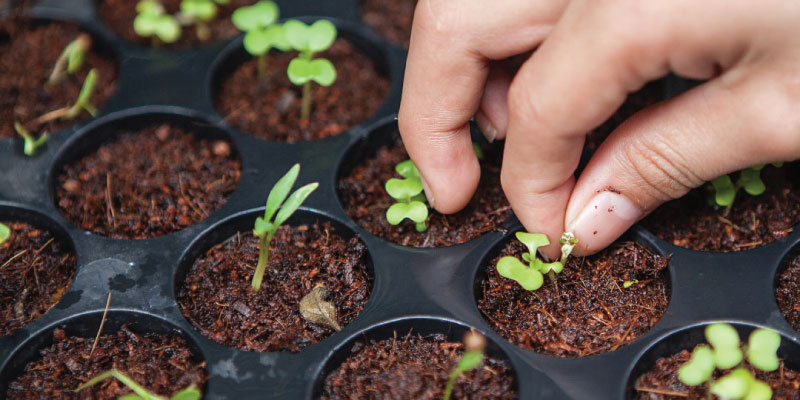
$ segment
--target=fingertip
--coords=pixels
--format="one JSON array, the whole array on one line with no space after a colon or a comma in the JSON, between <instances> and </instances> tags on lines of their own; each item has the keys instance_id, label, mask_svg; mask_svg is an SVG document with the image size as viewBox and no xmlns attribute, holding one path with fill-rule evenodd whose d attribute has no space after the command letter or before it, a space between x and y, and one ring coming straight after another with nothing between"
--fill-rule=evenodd
<instances>
[{"instance_id":1,"label":"fingertip","mask_svg":"<svg viewBox=\"0 0 800 400\"><path fill-rule=\"evenodd\" d=\"M567 230L573 233L579 242L574 251L575 255L585 255L592 254L606 247L612 243L633 225L637 220L643 216L643 211L626 196L616 190L604 190L595 194L583 209L575 216L573 220L567 223Z\"/></svg>"}]
</instances>

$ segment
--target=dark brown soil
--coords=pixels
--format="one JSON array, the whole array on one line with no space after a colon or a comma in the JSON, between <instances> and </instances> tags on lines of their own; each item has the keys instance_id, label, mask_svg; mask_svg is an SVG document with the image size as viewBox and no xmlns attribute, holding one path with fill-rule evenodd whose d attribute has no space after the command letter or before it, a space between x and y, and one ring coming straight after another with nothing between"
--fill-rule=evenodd
<instances>
[{"instance_id":1,"label":"dark brown soil","mask_svg":"<svg viewBox=\"0 0 800 400\"><path fill-rule=\"evenodd\" d=\"M792 262L781 274L778 280L776 291L776 298L779 308L789 323L796 331L800 332L800 257L796 257Z\"/></svg>"},{"instance_id":2,"label":"dark brown soil","mask_svg":"<svg viewBox=\"0 0 800 400\"><path fill-rule=\"evenodd\" d=\"M149 37L140 37L133 29L133 22L137 14L136 9L137 0L99 0L98 14L105 25L127 41L143 46L151 46L153 40ZM168 48L185 48L230 38L241 32L231 23L231 14L239 7L255 3L258 0L231 0L227 5L218 5L218 14L209 24L211 36L209 40L204 43L197 38L195 27L183 27L180 38L175 43L167 44L160 41L159 45ZM169 14L176 15L180 9L181 0L160 0Z\"/></svg>"},{"instance_id":3,"label":"dark brown soil","mask_svg":"<svg viewBox=\"0 0 800 400\"><path fill-rule=\"evenodd\" d=\"M414 13L417 2L417 0L361 0L361 17L362 21L375 30L385 39L398 45L408 48L409 44Z\"/></svg>"},{"instance_id":4,"label":"dark brown soil","mask_svg":"<svg viewBox=\"0 0 800 400\"><path fill-rule=\"evenodd\" d=\"M36 228L26 223L2 221L11 229L11 236L0 245L0 322L0 338L12 334L22 327L43 315L58 302L71 284L75 274L75 256L53 237L49 231Z\"/></svg>"},{"instance_id":5,"label":"dark brown soil","mask_svg":"<svg viewBox=\"0 0 800 400\"><path fill-rule=\"evenodd\" d=\"M394 145L381 147L374 156L367 159L340 178L337 184L337 192L345 210L354 221L371 233L386 240L407 246L422 247L440 247L464 243L490 231L503 230L500 224L513 214L500 185L500 169L502 158L502 144L484 147L485 158L481 163L481 177L476 193L465 208L456 214L442 215L431 208L428 220L428 229L424 232L417 232L413 222L406 220L395 227L387 222L385 212L394 201L386 192L384 186L386 181L391 178L399 178L394 169L397 164L409 158L403 145L399 140Z\"/></svg>"},{"instance_id":6,"label":"dark brown soil","mask_svg":"<svg viewBox=\"0 0 800 400\"><path fill-rule=\"evenodd\" d=\"M460 359L464 344L456 342L448 342L442 334L425 337L409 332L406 336L379 341L370 340L368 344L356 343L350 356L335 370L326 377L322 399L441 399L451 371ZM454 399L516 399L519 395L515 392L513 374L509 363L488 356L479 367L465 373L457 379L452 394Z\"/></svg>"},{"instance_id":7,"label":"dark brown soil","mask_svg":"<svg viewBox=\"0 0 800 400\"><path fill-rule=\"evenodd\" d=\"M583 258L571 258L554 284L546 276L544 285L536 291L527 291L515 282L498 274L495 265L501 256L512 255L519 258L528 248L515 240L506 246L485 270L486 277L478 280L478 307L484 317L496 332L513 343L524 348L561 357L577 357L609 352L633 341L648 331L662 316L668 304L669 292L664 278L669 259L655 254L633 242L617 242L598 254ZM623 288L624 281L639 281L628 288Z\"/></svg>"},{"instance_id":8,"label":"dark brown soil","mask_svg":"<svg viewBox=\"0 0 800 400\"><path fill-rule=\"evenodd\" d=\"M296 52L285 53L271 52L269 58L269 68L264 78L258 78L256 58L242 64L230 75L223 79L217 98L217 111L233 126L241 131L257 137L277 142L300 142L320 139L336 135L371 117L382 103L388 91L389 81L377 71L372 60L359 52L345 40L339 38L329 50L318 56L331 60L337 71L337 80L329 88L312 83L312 111L309 121L301 121L302 87L293 85L288 79L286 72L289 62L297 56Z\"/></svg>"},{"instance_id":9,"label":"dark brown soil","mask_svg":"<svg viewBox=\"0 0 800 400\"><path fill-rule=\"evenodd\" d=\"M250 283L258 258L258 238L253 236L251 231L240 232L212 248L195 261L179 291L178 302L184 315L201 334L221 344L247 351L270 352L286 350L296 352L333 334L333 329L307 322L299 312L299 301L318 284L324 284L330 294L327 300L335 304L339 326L344 326L353 320L363 308L369 296L372 283L366 267L366 246L356 237L347 240L335 234L329 223L280 228L271 242L268 264L261 289L253 293Z\"/></svg>"},{"instance_id":10,"label":"dark brown soil","mask_svg":"<svg viewBox=\"0 0 800 400\"><path fill-rule=\"evenodd\" d=\"M800 163L791 163L779 168L768 166L762 170L762 178L767 188L766 192L759 196L752 196L742 191L738 193L730 213L724 217L724 209L710 205L712 195L707 185L693 190L683 197L661 206L642 222L645 227L662 239L679 246L697 250L716 252L727 252L751 249L770 243L791 233L794 226L800 222ZM734 180L738 179L738 172L731 176Z\"/></svg>"},{"instance_id":11,"label":"dark brown soil","mask_svg":"<svg viewBox=\"0 0 800 400\"><path fill-rule=\"evenodd\" d=\"M10 384L7 394L9 399L114 399L132 391L115 379L110 378L77 394L72 391L98 374L116 368L152 392L166 396L173 394L193 383L202 389L208 378L205 361L195 362L185 340L177 336L147 333L138 335L124 326L118 332L101 336L94 351L89 355L95 338L67 337L63 330L55 329L53 333L54 342L52 346L41 351L41 359L28 364L23 375Z\"/></svg>"},{"instance_id":12,"label":"dark brown soil","mask_svg":"<svg viewBox=\"0 0 800 400\"><path fill-rule=\"evenodd\" d=\"M113 142L105 144L82 159L65 166L56 179L56 201L60 211L68 221L87 231L112 238L139 239L161 236L183 229L204 219L224 204L237 185L241 174L241 163L227 142L199 140L179 127L166 124L152 126L134 133L130 132L121 133Z\"/></svg>"},{"instance_id":13,"label":"dark brown soil","mask_svg":"<svg viewBox=\"0 0 800 400\"><path fill-rule=\"evenodd\" d=\"M92 98L93 105L100 108L114 91L117 78L117 73L115 61L100 54L96 51L90 52L81 70L76 75L69 75L59 84L49 87L44 86L58 58L66 45L76 38L82 32L77 26L59 22L36 22L20 16L0 18L0 102L0 137L17 137L14 127L14 121L22 122L32 134L47 132L53 133L90 117L85 111L75 120L65 121L58 120L40 124L34 121L42 115L61 108L72 106L77 98L86 76L92 67L97 69L98 79Z\"/></svg>"},{"instance_id":14,"label":"dark brown soil","mask_svg":"<svg viewBox=\"0 0 800 400\"><path fill-rule=\"evenodd\" d=\"M680 382L677 376L677 370L691 358L691 352L686 349L677 354L657 360L656 365L649 371L639 377L635 385L636 395L636 400L706 400L706 386L689 387ZM772 388L773 394L772 399L800 399L800 373L784 367L782 361L779 369L771 372L752 370L757 378L767 383ZM715 371L715 379L724 375L728 372Z\"/></svg>"}]
</instances>

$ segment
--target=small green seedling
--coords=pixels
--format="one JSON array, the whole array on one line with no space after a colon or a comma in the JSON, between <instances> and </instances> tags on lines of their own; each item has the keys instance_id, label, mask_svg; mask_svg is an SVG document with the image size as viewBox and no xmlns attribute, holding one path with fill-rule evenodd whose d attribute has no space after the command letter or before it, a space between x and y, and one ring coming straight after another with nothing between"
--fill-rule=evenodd
<instances>
[{"instance_id":1,"label":"small green seedling","mask_svg":"<svg viewBox=\"0 0 800 400\"><path fill-rule=\"evenodd\" d=\"M763 194L766 189L766 187L760 176L761 170L766 166L762 164L757 166L740 171L740 178L734 183L730 175L723 175L711 181L711 187L714 193L714 203L721 207L725 207L724 216L729 213L738 192L742 189L749 194L753 196L757 196ZM782 167L782 163L773 163L772 165L778 168Z\"/></svg>"},{"instance_id":2,"label":"small green seedling","mask_svg":"<svg viewBox=\"0 0 800 400\"><path fill-rule=\"evenodd\" d=\"M15 131L24 139L23 153L28 156L33 156L38 148L44 144L48 140L49 136L47 132L45 132L37 138L34 138L32 134L19 122L15 122L14 125Z\"/></svg>"},{"instance_id":3,"label":"small green seedling","mask_svg":"<svg viewBox=\"0 0 800 400\"><path fill-rule=\"evenodd\" d=\"M180 4L180 12L178 16L178 22L186 24L195 24L197 38L201 41L206 41L211 37L211 32L208 23L215 18L218 12L218 4L223 5L228 4L230 0L182 0Z\"/></svg>"},{"instance_id":4,"label":"small green seedling","mask_svg":"<svg viewBox=\"0 0 800 400\"><path fill-rule=\"evenodd\" d=\"M450 373L449 378L443 396L443 400L450 400L453 388L456 381L462 374L478 367L484 359L484 351L486 344L486 339L480 334L474 331L470 331L465 334L464 339L465 350L457 364Z\"/></svg>"},{"instance_id":5,"label":"small green seedling","mask_svg":"<svg viewBox=\"0 0 800 400\"><path fill-rule=\"evenodd\" d=\"M568 257L571 253L578 241L571 232L564 232L559 242L562 244L561 251L561 259L548 263L537 258L537 251L539 247L550 245L549 240L545 234L536 233L516 232L516 238L528 248L529 252L522 254L523 262L512 256L504 256L498 262L496 266L498 273L502 276L513 280L520 284L524 289L533 291L541 287L543 283L543 277L546 273L551 281L555 281L556 275L562 271ZM528 262L527 266L523 261Z\"/></svg>"},{"instance_id":6,"label":"small green seedling","mask_svg":"<svg viewBox=\"0 0 800 400\"><path fill-rule=\"evenodd\" d=\"M49 112L37 118L36 122L42 124L56 119L69 120L73 119L79 116L84 110L94 117L97 113L97 109L91 102L91 97L97 82L97 70L93 68L88 73L82 87L75 104L70 107L66 107Z\"/></svg>"},{"instance_id":7,"label":"small green seedling","mask_svg":"<svg viewBox=\"0 0 800 400\"><path fill-rule=\"evenodd\" d=\"M411 160L406 160L396 165L395 170L404 179L393 178L389 179L385 185L386 192L398 202L393 204L387 209L386 214L387 221L393 225L398 225L406 218L414 222L417 232L424 232L427 228L426 220L428 216L428 211L427 200L423 191L420 175L418 170Z\"/></svg>"},{"instance_id":8,"label":"small green seedling","mask_svg":"<svg viewBox=\"0 0 800 400\"><path fill-rule=\"evenodd\" d=\"M9 238L10 234L10 229L7 225L0 223L0 245L4 242Z\"/></svg>"},{"instance_id":9,"label":"small green seedling","mask_svg":"<svg viewBox=\"0 0 800 400\"><path fill-rule=\"evenodd\" d=\"M74 392L78 392L86 388L94 385L108 378L115 378L131 389L134 393L123 395L118 400L168 400L167 397L154 394L120 371L116 369L112 369L96 376L78 387ZM169 398L169 400L199 400L202 396L202 392L193 384L188 387L181 390Z\"/></svg>"},{"instance_id":10,"label":"small green seedling","mask_svg":"<svg viewBox=\"0 0 800 400\"><path fill-rule=\"evenodd\" d=\"M315 54L328 49L334 42L338 33L334 24L327 20L322 19L315 22L309 26L299 20L288 20L283 25L285 37L292 48L300 52L299 56L291 61L287 70L288 79L294 84L303 87L303 92L301 112L301 120L305 121L309 118L311 110L311 81L327 87L335 82L337 76L336 69L330 61L324 58L314 58Z\"/></svg>"},{"instance_id":11,"label":"small green seedling","mask_svg":"<svg viewBox=\"0 0 800 400\"><path fill-rule=\"evenodd\" d=\"M268 52L273 48L283 51L288 51L292 49L291 44L286 40L283 26L275 23L279 15L279 9L276 3L270 0L262 0L252 5L238 8L232 15L232 22L239 29L244 32L243 45L246 51L258 59L258 78L265 76L268 65Z\"/></svg>"},{"instance_id":12,"label":"small green seedling","mask_svg":"<svg viewBox=\"0 0 800 400\"><path fill-rule=\"evenodd\" d=\"M88 52L91 48L92 42L89 35L82 33L74 40L66 46L57 60L47 82L48 85L53 85L62 81L67 74L75 74L83 66Z\"/></svg>"},{"instance_id":13,"label":"small green seedling","mask_svg":"<svg viewBox=\"0 0 800 400\"><path fill-rule=\"evenodd\" d=\"M689 361L678 370L678 379L688 386L697 386L708 382L710 393L724 399L766 400L771 398L772 392L767 384L756 379L748 369L742 366L745 360L754 368L765 371L774 371L780 366L776 352L780 344L780 337L777 332L767 329L758 329L752 332L747 343L742 349L738 333L731 325L723 323L714 323L705 328L705 336L711 346L703 344L696 346ZM736 367L732 372L715 381L712 379L715 369L730 369Z\"/></svg>"},{"instance_id":14,"label":"small green seedling","mask_svg":"<svg viewBox=\"0 0 800 400\"><path fill-rule=\"evenodd\" d=\"M299 174L300 164L295 164L274 186L268 196L264 216L256 218L253 234L260 238L259 247L259 257L256 269L251 282L252 289L256 292L260 289L268 262L270 242L280 226L296 211L307 197L318 187L318 182L310 183L298 189L290 195L288 195Z\"/></svg>"},{"instance_id":15,"label":"small green seedling","mask_svg":"<svg viewBox=\"0 0 800 400\"><path fill-rule=\"evenodd\" d=\"M166 13L162 4L156 0L142 0L135 6L138 13L134 20L133 26L134 30L139 36L152 38L153 47L159 47L159 39L165 43L173 43L179 39L181 34L181 28L179 23L176 18Z\"/></svg>"}]
</instances>

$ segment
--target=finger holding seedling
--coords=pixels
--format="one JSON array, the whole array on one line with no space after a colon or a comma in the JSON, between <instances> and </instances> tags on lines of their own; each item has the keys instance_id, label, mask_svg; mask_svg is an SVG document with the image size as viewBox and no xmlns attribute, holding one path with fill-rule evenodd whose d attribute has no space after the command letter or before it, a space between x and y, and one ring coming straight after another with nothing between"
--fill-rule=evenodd
<instances>
[{"instance_id":1,"label":"finger holding seedling","mask_svg":"<svg viewBox=\"0 0 800 400\"><path fill-rule=\"evenodd\" d=\"M300 51L300 55L291 61L287 69L288 78L294 84L303 87L301 114L301 120L307 121L310 116L312 103L311 86L312 81L326 87L332 85L335 81L337 76L336 69L330 61L324 58L314 58L315 54L329 49L336 39L338 33L334 24L327 20L321 19L309 25L297 20L287 20L283 26L285 37L294 50Z\"/></svg>"}]
</instances>

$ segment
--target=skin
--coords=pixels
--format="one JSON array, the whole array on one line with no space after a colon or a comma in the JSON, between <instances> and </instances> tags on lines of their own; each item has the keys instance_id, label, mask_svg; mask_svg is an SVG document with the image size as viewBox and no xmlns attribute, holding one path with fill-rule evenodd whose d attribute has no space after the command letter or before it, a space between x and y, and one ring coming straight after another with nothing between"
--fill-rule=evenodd
<instances>
[{"instance_id":1,"label":"skin","mask_svg":"<svg viewBox=\"0 0 800 400\"><path fill-rule=\"evenodd\" d=\"M674 199L716 177L754 165L800 159L800 22L800 2L781 0L653 0L645 1L629 0L420 0L416 10L398 124L407 150L420 171L429 200L438 211L452 214L465 206L475 191L481 173L470 144L468 122L473 116L488 138L506 139L501 181L511 206L528 231L546 233L553 243L542 252L552 258L558 255L557 239L564 230L574 232L580 241L575 255L598 252L663 202ZM630 93L671 72L682 77L707 81L687 92L639 112L615 130L599 148L577 181L574 175L586 134L612 115Z\"/></svg>"}]
</instances>

